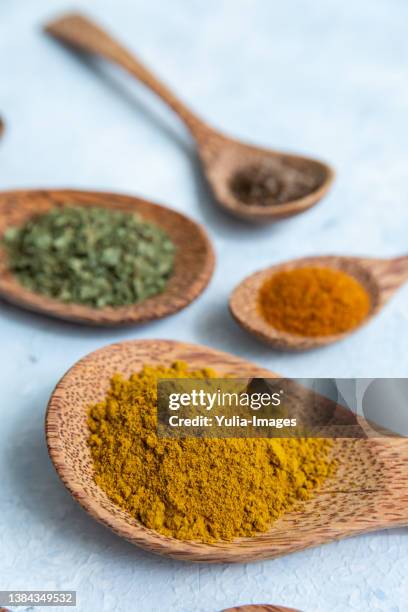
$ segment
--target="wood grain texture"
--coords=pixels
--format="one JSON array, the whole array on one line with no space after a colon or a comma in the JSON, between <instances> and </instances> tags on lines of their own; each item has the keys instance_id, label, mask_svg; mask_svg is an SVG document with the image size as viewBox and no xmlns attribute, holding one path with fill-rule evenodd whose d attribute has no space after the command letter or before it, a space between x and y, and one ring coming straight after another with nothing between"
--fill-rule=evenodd
<instances>
[{"instance_id":1,"label":"wood grain texture","mask_svg":"<svg viewBox=\"0 0 408 612\"><path fill-rule=\"evenodd\" d=\"M301 612L295 609L282 606L267 604L254 604L252 605L247 605L235 607L223 610L222 612Z\"/></svg>"},{"instance_id":2,"label":"wood grain texture","mask_svg":"<svg viewBox=\"0 0 408 612\"><path fill-rule=\"evenodd\" d=\"M81 14L74 13L65 15L47 25L45 29L47 33L66 44L83 52L95 54L117 64L152 90L175 111L188 127L196 142L206 178L217 202L230 213L247 221L256 222L274 221L301 213L316 204L327 192L334 178L334 170L327 164L313 159L295 155L291 155L246 144L225 135L209 126L181 102L178 97L133 55L109 34L89 19ZM267 206L248 205L237 199L230 187L231 180L237 172L248 166L252 166L261 163L277 163L283 167L290 168L305 172L314 177L316 186L308 195L286 203Z\"/></svg>"},{"instance_id":3,"label":"wood grain texture","mask_svg":"<svg viewBox=\"0 0 408 612\"><path fill-rule=\"evenodd\" d=\"M84 305L64 303L26 289L8 270L6 252L0 247L0 296L10 302L28 309L59 318L92 325L109 326L137 324L164 317L184 308L200 295L207 285L213 273L215 261L214 253L207 234L200 225L183 215L171 209L134 197L109 193L66 190L33 190L0 193L0 237L9 226L19 226L37 215L45 213L54 207L69 204L75 204L83 206L95 206L138 213L145 219L156 224L166 231L177 247L174 271L167 284L164 292L137 304L115 308L110 307L98 309Z\"/></svg>"},{"instance_id":4,"label":"wood grain texture","mask_svg":"<svg viewBox=\"0 0 408 612\"><path fill-rule=\"evenodd\" d=\"M280 350L302 351L320 347L339 341L343 339L371 320L383 307L399 287L408 280L408 257L402 257L391 260L386 260L352 257L330 256L320 256L292 260L257 272L247 277L235 288L230 297L229 304L231 314L241 327L262 341ZM368 292L371 300L371 309L366 319L358 327L343 333L334 335L317 337L305 337L278 330L265 320L260 312L258 302L259 291L266 280L274 273L292 270L297 268L310 267L328 267L344 271L358 280Z\"/></svg>"},{"instance_id":5,"label":"wood grain texture","mask_svg":"<svg viewBox=\"0 0 408 612\"><path fill-rule=\"evenodd\" d=\"M234 541L211 544L177 540L146 528L126 512L114 504L94 482L92 460L86 441L89 434L86 421L88 405L105 397L112 375L118 371L127 377L146 363L170 365L176 359L184 360L194 367L212 366L221 376L228 374L237 377L275 377L273 373L232 355L202 346L164 340L144 340L120 343L103 348L87 356L71 368L58 384L49 402L46 420L46 435L50 456L60 477L73 496L92 516L122 537L147 550L182 560L213 563L224 562L245 562L271 558L356 534L408 524L408 444L406 439L340 439L335 441L333 453L339 464L335 477L327 481L322 489L295 512L288 513L277 521L268 532L249 538L241 538Z\"/></svg>"}]
</instances>

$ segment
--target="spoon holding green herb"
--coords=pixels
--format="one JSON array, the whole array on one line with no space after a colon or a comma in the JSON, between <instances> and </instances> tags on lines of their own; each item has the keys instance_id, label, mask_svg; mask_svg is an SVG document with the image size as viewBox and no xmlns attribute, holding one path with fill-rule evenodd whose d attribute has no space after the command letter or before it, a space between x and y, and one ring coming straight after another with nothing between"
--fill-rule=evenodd
<instances>
[{"instance_id":1,"label":"spoon holding green herb","mask_svg":"<svg viewBox=\"0 0 408 612\"><path fill-rule=\"evenodd\" d=\"M0 296L22 306L61 318L90 324L105 325L133 324L163 317L184 308L202 292L210 279L214 264L213 251L205 232L199 225L173 210L133 197L115 194L74 191L16 191L0 194Z\"/></svg>"},{"instance_id":2,"label":"spoon holding green herb","mask_svg":"<svg viewBox=\"0 0 408 612\"><path fill-rule=\"evenodd\" d=\"M46 32L65 43L82 51L99 55L119 65L150 88L176 112L189 129L196 142L201 163L208 182L219 205L229 212L248 221L265 222L292 216L304 211L316 204L327 192L335 174L328 164L310 158L273 151L246 144L225 135L209 126L189 109L161 82L126 49L93 22L79 14L68 14L46 26Z\"/></svg>"}]
</instances>

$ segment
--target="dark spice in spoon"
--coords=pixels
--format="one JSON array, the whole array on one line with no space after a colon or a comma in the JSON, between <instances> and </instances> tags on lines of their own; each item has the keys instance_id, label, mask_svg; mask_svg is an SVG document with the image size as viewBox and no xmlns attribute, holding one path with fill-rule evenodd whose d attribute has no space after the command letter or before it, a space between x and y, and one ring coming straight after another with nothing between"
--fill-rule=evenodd
<instances>
[{"instance_id":1,"label":"dark spice in spoon","mask_svg":"<svg viewBox=\"0 0 408 612\"><path fill-rule=\"evenodd\" d=\"M47 213L32 219L21 227L12 227L7 230L2 241L8 255L8 268L25 287L37 293L43 294L66 303L82 304L96 308L124 306L140 302L163 291L173 270L175 247L166 232L154 224L143 219L138 215L100 207L85 207L69 205L55 208Z\"/></svg>"},{"instance_id":2,"label":"dark spice in spoon","mask_svg":"<svg viewBox=\"0 0 408 612\"><path fill-rule=\"evenodd\" d=\"M310 172L278 161L269 160L243 168L234 175L230 183L230 188L237 199L242 203L253 206L267 206L281 204L302 198L315 190L319 185L318 177Z\"/></svg>"}]
</instances>

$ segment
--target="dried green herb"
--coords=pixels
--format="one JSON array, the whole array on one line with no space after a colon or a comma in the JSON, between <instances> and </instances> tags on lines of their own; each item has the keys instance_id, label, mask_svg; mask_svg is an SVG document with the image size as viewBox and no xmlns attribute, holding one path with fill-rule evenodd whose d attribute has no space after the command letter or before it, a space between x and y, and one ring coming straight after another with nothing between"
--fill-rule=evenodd
<instances>
[{"instance_id":1,"label":"dried green herb","mask_svg":"<svg viewBox=\"0 0 408 612\"><path fill-rule=\"evenodd\" d=\"M68 303L77 303L99 308L110 306L116 307L140 302L163 291L173 270L175 246L164 230L135 214L97 207L86 207L67 205L52 210L27 222L24 226L8 228L2 241L7 251L9 268L22 284L31 290Z\"/></svg>"}]
</instances>

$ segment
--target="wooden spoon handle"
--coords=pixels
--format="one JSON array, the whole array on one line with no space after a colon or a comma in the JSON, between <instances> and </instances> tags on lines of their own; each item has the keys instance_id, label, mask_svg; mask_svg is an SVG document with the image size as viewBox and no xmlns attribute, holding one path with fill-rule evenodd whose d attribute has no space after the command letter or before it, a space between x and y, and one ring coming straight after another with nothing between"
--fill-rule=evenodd
<instances>
[{"instance_id":1,"label":"wooden spoon handle","mask_svg":"<svg viewBox=\"0 0 408 612\"><path fill-rule=\"evenodd\" d=\"M376 277L382 292L382 296L381 298L383 302L387 301L401 285L408 281L408 256L403 256L396 258L387 260L381 259L377 259L363 260L365 267L369 268Z\"/></svg>"},{"instance_id":2,"label":"wooden spoon handle","mask_svg":"<svg viewBox=\"0 0 408 612\"><path fill-rule=\"evenodd\" d=\"M383 465L383 482L380 489L375 494L375 501L370 507L366 506L369 513L369 519L376 530L387 529L397 527L407 527L408 523L408 438L386 436L372 441L372 448L378 462Z\"/></svg>"},{"instance_id":3,"label":"wooden spoon handle","mask_svg":"<svg viewBox=\"0 0 408 612\"><path fill-rule=\"evenodd\" d=\"M151 89L175 111L188 127L194 136L201 131L210 131L209 127L191 111L158 79L138 60L124 47L100 27L87 18L79 14L68 14L48 24L45 29L47 33L69 45L78 48L83 51L96 54L119 65Z\"/></svg>"},{"instance_id":4,"label":"wooden spoon handle","mask_svg":"<svg viewBox=\"0 0 408 612\"><path fill-rule=\"evenodd\" d=\"M391 270L403 277L404 279L408 279L408 255L404 256L402 256L391 260L390 265Z\"/></svg>"}]
</instances>

